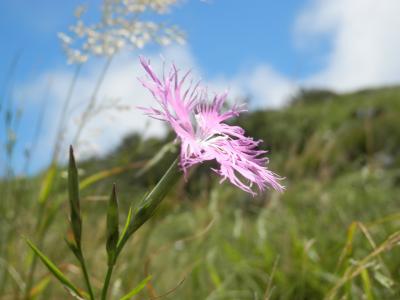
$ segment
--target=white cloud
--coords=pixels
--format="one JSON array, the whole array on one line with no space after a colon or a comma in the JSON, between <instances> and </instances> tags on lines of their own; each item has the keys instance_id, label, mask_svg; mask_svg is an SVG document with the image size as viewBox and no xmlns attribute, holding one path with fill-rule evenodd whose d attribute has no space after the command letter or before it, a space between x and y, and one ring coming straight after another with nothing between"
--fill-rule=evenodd
<instances>
[{"instance_id":1,"label":"white cloud","mask_svg":"<svg viewBox=\"0 0 400 300\"><path fill-rule=\"evenodd\" d=\"M287 103L290 97L296 89L294 81L280 74L267 65L259 65L257 67L243 71L229 78L221 76L211 80L208 85L214 90L219 90L228 89L231 100L235 102L242 101L248 97L250 101L249 106L251 108L277 108L281 107Z\"/></svg>"},{"instance_id":2,"label":"white cloud","mask_svg":"<svg viewBox=\"0 0 400 300\"><path fill-rule=\"evenodd\" d=\"M146 89L142 87L136 78L144 76L144 72L139 64L138 57L130 55L122 55L113 62L100 91L98 101L108 107L94 116L84 129L80 140L81 142L76 149L77 153L84 157L92 155L102 155L108 152L119 144L124 136L135 131L153 136L164 135L166 127L162 122L148 118L135 106L151 106L156 104ZM220 93L228 88L231 101L240 102L249 95L255 102L250 107L257 107L262 106L279 107L293 89L291 82L275 72L267 66L259 66L253 69L241 72L231 77L221 76L214 78L202 78L202 83L208 87L210 94L214 92ZM60 117L60 112L72 75L72 70L66 71L53 70L43 74L23 88L24 93L28 93L32 96L31 105L36 105L44 87L51 77L53 83L50 94L52 100L49 105L48 112L39 144L46 147L39 147L45 151L40 151L41 161L49 157L54 140L57 123ZM84 71L79 78L72 100L70 114L65 140L65 149L72 140L77 128L78 120L87 104L101 70L101 64L96 63L85 67ZM201 79L202 71L189 49L184 47L171 47L164 50L161 55L148 55L153 67L158 71L162 71L163 62L173 62L182 70L192 70L192 76L196 79ZM110 109L107 103L113 103L117 99L117 105Z\"/></svg>"},{"instance_id":3,"label":"white cloud","mask_svg":"<svg viewBox=\"0 0 400 300\"><path fill-rule=\"evenodd\" d=\"M398 83L400 79L400 60L399 56L400 50L400 1L395 0L312 0L300 15L297 21L296 28L297 38L303 41L303 45L312 42L327 41L332 48L326 57L326 66L319 72L304 80L304 84L313 86L318 85L337 89L343 91L386 84Z\"/></svg>"},{"instance_id":4,"label":"white cloud","mask_svg":"<svg viewBox=\"0 0 400 300\"><path fill-rule=\"evenodd\" d=\"M299 15L295 25L296 38L309 49L316 43L328 43L331 49L325 54L326 64L322 70L300 80L302 86L316 86L336 89L343 91L377 85L396 83L400 81L400 29L400 0L311 0ZM99 100L119 98L119 106L129 107L129 110L107 110L96 116L83 131L82 140L86 141L85 146L80 147L81 153L102 155L119 144L123 136L134 131L144 132L148 122L147 135L161 135L166 131L163 123L147 118L135 106L150 106L156 103L139 83L136 78L143 75L137 56L127 55L120 57L113 63L100 92ZM265 64L242 70L236 74L215 76L211 78L207 78L188 47L171 47L163 50L161 55L149 55L155 69L162 70L163 57L166 62L174 62L182 69L192 69L194 78L203 77L203 83L209 87L209 91L221 92L228 88L231 100L241 101L248 96L251 100L250 107L279 107L285 104L287 100L296 90L296 85L293 80L279 73ZM66 71L50 70L21 90L32 96L31 106L35 106L49 77L53 82L48 118L45 123L45 130L40 139L40 162L47 159L54 139L55 129L67 88L72 74ZM73 111L71 121L68 125L67 143L70 142L76 129L76 118L82 111L89 98L101 68L97 63L87 66L75 90L72 107L79 107Z\"/></svg>"},{"instance_id":5,"label":"white cloud","mask_svg":"<svg viewBox=\"0 0 400 300\"><path fill-rule=\"evenodd\" d=\"M99 110L87 123L82 132L79 144L75 147L78 154L85 157L89 155L103 155L120 143L122 138L128 134L135 131L148 136L162 136L165 132L165 126L160 122L147 117L135 106L150 106L155 104L147 90L142 87L137 78L143 76L144 72L139 64L138 56L128 55L122 55L113 62L102 85L97 100ZM52 78L53 83L50 93L51 102L49 105L47 117L45 121L43 134L41 135L39 144L51 149L56 135L56 129L61 113L61 108L65 100L66 93L72 77L72 69L70 72L54 70L43 74L36 80L28 84L24 89L32 95L31 106L37 105L43 86L47 84L48 78ZM69 120L65 134L65 144L71 143L76 133L79 119L87 105L102 67L100 63L88 65L78 80L70 106ZM165 55L180 65L186 65L191 64L186 52L177 48L166 50ZM162 69L162 57L158 55L150 55L149 57L155 69ZM49 153L42 152L43 157L48 157Z\"/></svg>"},{"instance_id":6,"label":"white cloud","mask_svg":"<svg viewBox=\"0 0 400 300\"><path fill-rule=\"evenodd\" d=\"M265 107L278 108L285 104L296 89L295 83L291 80L278 73L268 66L266 65L260 65L249 74L242 74L240 80L242 83L242 88L248 92L256 102L254 105L260 107Z\"/></svg>"}]
</instances>

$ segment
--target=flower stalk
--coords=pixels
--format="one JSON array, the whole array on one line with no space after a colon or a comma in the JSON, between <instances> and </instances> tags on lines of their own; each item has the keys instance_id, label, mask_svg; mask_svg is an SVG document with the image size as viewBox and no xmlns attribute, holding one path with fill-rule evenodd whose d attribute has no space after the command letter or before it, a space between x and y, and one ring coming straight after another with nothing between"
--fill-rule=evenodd
<instances>
[{"instance_id":1,"label":"flower stalk","mask_svg":"<svg viewBox=\"0 0 400 300\"><path fill-rule=\"evenodd\" d=\"M126 227L119 240L116 247L116 251L113 259L109 261L107 273L104 282L102 290L102 300L106 299L109 286L112 274L116 261L124 246L130 237L145 223L153 216L157 208L164 198L180 177L181 173L178 167L178 159L176 159L169 168L157 184L146 197L143 198L134 211L132 216L128 215Z\"/></svg>"},{"instance_id":2,"label":"flower stalk","mask_svg":"<svg viewBox=\"0 0 400 300\"><path fill-rule=\"evenodd\" d=\"M80 204L79 185L78 172L74 156L72 147L70 147L69 165L68 174L68 186L70 209L70 221L72 233L72 237L67 237L67 244L76 257L80 263L84 278L88 291L91 300L94 300L94 295L92 287L90 281L87 269L85 260L83 254L81 242L82 234L82 220L80 210Z\"/></svg>"}]
</instances>

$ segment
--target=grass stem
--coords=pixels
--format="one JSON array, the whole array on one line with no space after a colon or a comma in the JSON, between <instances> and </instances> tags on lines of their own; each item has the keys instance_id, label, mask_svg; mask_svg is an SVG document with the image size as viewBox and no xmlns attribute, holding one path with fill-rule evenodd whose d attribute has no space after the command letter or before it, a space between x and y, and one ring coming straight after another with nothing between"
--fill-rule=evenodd
<instances>
[{"instance_id":1,"label":"grass stem","mask_svg":"<svg viewBox=\"0 0 400 300\"><path fill-rule=\"evenodd\" d=\"M102 290L101 300L106 300L108 290L110 283L111 278L114 266L115 265L109 265L105 279Z\"/></svg>"},{"instance_id":2,"label":"grass stem","mask_svg":"<svg viewBox=\"0 0 400 300\"><path fill-rule=\"evenodd\" d=\"M92 287L90 281L86 265L84 257L81 249L79 249L80 255L80 259L79 259L81 266L82 271L84 276L85 283L87 287L89 294L91 300L95 300L94 295Z\"/></svg>"}]
</instances>

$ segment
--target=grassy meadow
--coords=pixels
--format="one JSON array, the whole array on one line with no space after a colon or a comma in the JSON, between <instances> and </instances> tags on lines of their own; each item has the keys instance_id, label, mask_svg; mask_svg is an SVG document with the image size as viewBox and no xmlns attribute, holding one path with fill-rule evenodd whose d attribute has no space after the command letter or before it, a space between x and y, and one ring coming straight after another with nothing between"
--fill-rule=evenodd
<instances>
[{"instance_id":1,"label":"grassy meadow","mask_svg":"<svg viewBox=\"0 0 400 300\"><path fill-rule=\"evenodd\" d=\"M264 140L262 147L269 149L270 169L284 176L286 191L281 194L270 190L254 198L227 183L220 184L206 163L192 170L186 181L182 178L170 191L152 219L141 227L133 238L129 240L117 262L110 287L110 299L119 299L137 285L140 291L130 299L288 299L400 299L400 87L389 87L339 95L325 90L305 90L298 93L287 107L279 110L263 110L247 113L236 120L251 136ZM80 288L84 288L84 282L76 260L64 240L68 233L68 199L66 173L68 166L56 164L34 177L3 177L0 183L0 299L73 299L63 287L33 254L23 237L28 237L53 261L68 278ZM80 180L83 229L82 245L95 294L101 289L107 265L107 257L105 245L107 204L112 184L117 185L121 227L131 204L135 205L159 179L177 155L172 133L162 139L143 139L138 133L128 137L107 157L77 161Z\"/></svg>"}]
</instances>

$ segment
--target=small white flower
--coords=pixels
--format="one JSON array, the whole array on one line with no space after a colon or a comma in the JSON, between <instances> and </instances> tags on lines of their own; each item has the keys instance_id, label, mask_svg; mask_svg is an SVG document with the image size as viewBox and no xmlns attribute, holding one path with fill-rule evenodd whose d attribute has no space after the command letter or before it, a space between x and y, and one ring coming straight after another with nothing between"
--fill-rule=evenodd
<instances>
[{"instance_id":1,"label":"small white flower","mask_svg":"<svg viewBox=\"0 0 400 300\"><path fill-rule=\"evenodd\" d=\"M75 24L70 26L71 36L64 33L59 33L58 35L70 63L84 63L91 55L100 56L108 56L113 55L124 48L129 46L135 49L141 49L151 42L156 42L163 46L168 45L174 42L182 43L184 40L184 34L174 26L168 26L148 20L149 13L163 14L169 11L171 7L177 3L177 0L103 0L103 5L101 21L90 25L84 23L82 18L86 10L86 6L81 6L76 9L75 14L77 20Z\"/></svg>"}]
</instances>

